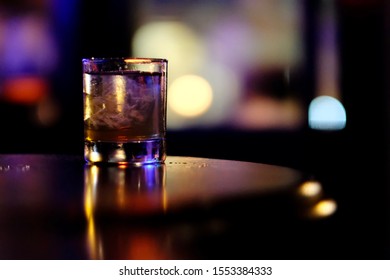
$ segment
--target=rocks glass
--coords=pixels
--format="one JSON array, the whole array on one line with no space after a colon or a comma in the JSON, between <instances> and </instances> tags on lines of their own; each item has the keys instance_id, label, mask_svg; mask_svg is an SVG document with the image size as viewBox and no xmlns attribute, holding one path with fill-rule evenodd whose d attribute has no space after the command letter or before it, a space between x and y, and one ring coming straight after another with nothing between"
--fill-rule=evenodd
<instances>
[{"instance_id":1,"label":"rocks glass","mask_svg":"<svg viewBox=\"0 0 390 280\"><path fill-rule=\"evenodd\" d=\"M87 163L106 163L136 165L141 165L155 163L164 163L166 156L166 115L167 93L167 67L168 61L164 59L148 58L86 58L82 60L83 72L84 120L84 157Z\"/></svg>"}]
</instances>

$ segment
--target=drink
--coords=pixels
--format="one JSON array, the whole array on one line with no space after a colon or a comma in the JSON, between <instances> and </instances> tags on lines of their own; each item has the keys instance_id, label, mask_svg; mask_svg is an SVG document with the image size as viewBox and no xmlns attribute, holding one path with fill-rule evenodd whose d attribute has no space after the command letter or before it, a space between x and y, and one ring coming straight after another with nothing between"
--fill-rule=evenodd
<instances>
[{"instance_id":1,"label":"drink","mask_svg":"<svg viewBox=\"0 0 390 280\"><path fill-rule=\"evenodd\" d=\"M166 104L166 78L163 72L153 72L125 70L123 71L84 71L83 75L84 87L84 117L85 157L86 161L94 163L102 162L140 164L159 162L163 162L165 158Z\"/></svg>"}]
</instances>

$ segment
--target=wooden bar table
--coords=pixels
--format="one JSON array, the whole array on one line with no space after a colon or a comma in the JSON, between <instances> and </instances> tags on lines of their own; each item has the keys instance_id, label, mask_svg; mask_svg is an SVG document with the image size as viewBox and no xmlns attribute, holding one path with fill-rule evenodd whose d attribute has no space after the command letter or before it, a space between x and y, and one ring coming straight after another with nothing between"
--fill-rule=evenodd
<instances>
[{"instance_id":1,"label":"wooden bar table","mask_svg":"<svg viewBox=\"0 0 390 280\"><path fill-rule=\"evenodd\" d=\"M138 167L107 165L88 165L78 156L34 154L2 154L0 160L0 259L267 259L315 257L317 251L310 242L311 238L304 235L308 227L313 228L315 220L306 215L313 201L317 201L324 191L315 187L309 188L309 195L299 194L309 179L303 172L287 167L239 161L190 157L168 156L164 164Z\"/></svg>"}]
</instances>

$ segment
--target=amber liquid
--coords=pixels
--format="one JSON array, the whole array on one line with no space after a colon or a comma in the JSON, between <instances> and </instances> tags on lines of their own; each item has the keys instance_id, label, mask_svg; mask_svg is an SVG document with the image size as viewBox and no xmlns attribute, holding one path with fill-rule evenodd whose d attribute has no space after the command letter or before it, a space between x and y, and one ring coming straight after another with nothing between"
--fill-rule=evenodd
<instances>
[{"instance_id":1,"label":"amber liquid","mask_svg":"<svg viewBox=\"0 0 390 280\"><path fill-rule=\"evenodd\" d=\"M156 149L165 148L165 130L166 124L165 113L164 82L161 73L131 72L119 72L106 74L84 74L84 118L85 152L86 160L94 162L101 161L123 162L132 161L137 158L137 162L141 162L143 157L161 158L166 151L156 151ZM140 148L140 141L147 141L148 148ZM142 155L151 152L155 155ZM132 146L138 150L132 152ZM118 147L112 144L122 144Z\"/></svg>"}]
</instances>

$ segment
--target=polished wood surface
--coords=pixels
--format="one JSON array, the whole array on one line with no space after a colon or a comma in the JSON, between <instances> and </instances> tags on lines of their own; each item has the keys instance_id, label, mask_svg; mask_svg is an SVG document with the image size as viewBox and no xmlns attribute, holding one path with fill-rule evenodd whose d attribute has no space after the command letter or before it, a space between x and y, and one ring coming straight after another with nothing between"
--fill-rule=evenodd
<instances>
[{"instance_id":1,"label":"polished wood surface","mask_svg":"<svg viewBox=\"0 0 390 280\"><path fill-rule=\"evenodd\" d=\"M27 154L0 155L0 259L185 259L216 258L220 259L253 258L284 258L293 254L284 250L298 245L304 221L315 221L313 207L323 198L323 189L311 188L312 194L301 192L310 179L300 171L286 167L248 162L201 158L168 156L165 164L136 167L105 165L87 165L80 157L72 156ZM316 216L323 218L327 216L326 212ZM295 228L300 223L301 228Z\"/></svg>"},{"instance_id":2,"label":"polished wood surface","mask_svg":"<svg viewBox=\"0 0 390 280\"><path fill-rule=\"evenodd\" d=\"M93 207L97 207L104 212L116 211L128 215L141 215L149 213L173 211L195 205L218 202L226 199L252 195L260 195L275 192L285 191L297 185L302 179L302 175L299 171L289 168L256 163L200 158L168 156L165 164L159 165L146 165L141 167L106 165L86 165L80 158L67 156L33 155L0 155L1 194L0 201L4 207L17 211L34 210L44 207L59 211L64 210L59 202L63 201L70 208L75 199L81 197L73 196L73 192L84 191L85 200L90 199Z\"/></svg>"},{"instance_id":3,"label":"polished wood surface","mask_svg":"<svg viewBox=\"0 0 390 280\"><path fill-rule=\"evenodd\" d=\"M139 167L86 165L80 157L53 155L15 154L0 156L0 253L0 258L55 259L114 259L155 258L160 259L213 257L217 252L199 247L201 240L229 232L231 226L228 219L236 219L241 215L254 215L255 221L257 213L250 213L251 209L273 211L273 207L257 206L251 199L289 194L304 180L304 175L299 171L289 168L264 164L201 158L168 156L165 164ZM258 228L257 222L247 228ZM226 250L230 241L226 240Z\"/></svg>"}]
</instances>

